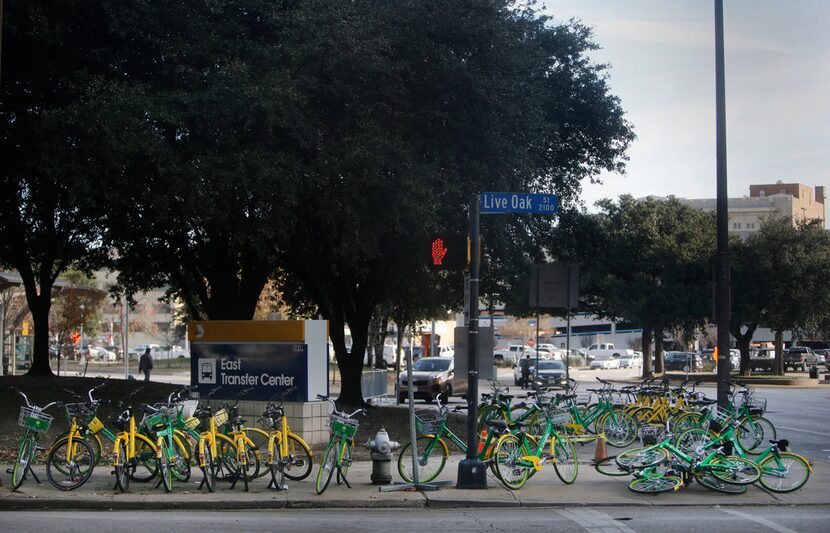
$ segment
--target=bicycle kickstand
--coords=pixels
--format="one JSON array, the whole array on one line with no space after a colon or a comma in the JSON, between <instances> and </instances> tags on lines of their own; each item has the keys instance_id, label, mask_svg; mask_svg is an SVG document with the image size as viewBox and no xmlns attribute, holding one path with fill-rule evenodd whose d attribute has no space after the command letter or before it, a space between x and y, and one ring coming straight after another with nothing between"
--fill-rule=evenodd
<instances>
[{"instance_id":1,"label":"bicycle kickstand","mask_svg":"<svg viewBox=\"0 0 830 533\"><path fill-rule=\"evenodd\" d=\"M350 484L346 478L345 473L344 475L340 469L338 469L338 475L339 477L346 486L348 488L352 488Z\"/></svg>"},{"instance_id":2,"label":"bicycle kickstand","mask_svg":"<svg viewBox=\"0 0 830 533\"><path fill-rule=\"evenodd\" d=\"M27 468L29 472L30 472L32 476L38 484L42 484L42 483L31 467L32 466L28 466Z\"/></svg>"}]
</instances>

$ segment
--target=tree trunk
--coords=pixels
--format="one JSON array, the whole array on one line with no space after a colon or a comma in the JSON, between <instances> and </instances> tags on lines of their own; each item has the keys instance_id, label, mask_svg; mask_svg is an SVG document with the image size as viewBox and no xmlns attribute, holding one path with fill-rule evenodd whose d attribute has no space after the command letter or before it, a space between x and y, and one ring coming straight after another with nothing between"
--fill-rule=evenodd
<instances>
[{"instance_id":1,"label":"tree trunk","mask_svg":"<svg viewBox=\"0 0 830 533\"><path fill-rule=\"evenodd\" d=\"M652 331L649 327L644 327L642 337L643 364L642 369L643 373L642 375L643 379L648 379L652 377L652 360L651 353Z\"/></svg>"},{"instance_id":2,"label":"tree trunk","mask_svg":"<svg viewBox=\"0 0 830 533\"><path fill-rule=\"evenodd\" d=\"M654 370L655 374L664 374L664 361L663 338L663 328L655 328L654 338L655 348L655 365Z\"/></svg>"},{"instance_id":3,"label":"tree trunk","mask_svg":"<svg viewBox=\"0 0 830 533\"><path fill-rule=\"evenodd\" d=\"M51 287L41 288L41 294L35 297L34 301L29 300L29 307L32 313L34 329L34 344L32 360L32 364L27 375L38 376L53 376L49 359L49 315L51 304ZM14 359L14 351L12 351L13 357Z\"/></svg>"},{"instance_id":4,"label":"tree trunk","mask_svg":"<svg viewBox=\"0 0 830 533\"><path fill-rule=\"evenodd\" d=\"M773 368L773 373L776 375L783 376L785 372L783 349L783 331L775 331L775 360Z\"/></svg>"},{"instance_id":5,"label":"tree trunk","mask_svg":"<svg viewBox=\"0 0 830 533\"><path fill-rule=\"evenodd\" d=\"M745 377L751 376L752 368L751 369L750 348L751 340L758 325L756 324L749 324L747 328L746 332L742 332L740 326L735 328L731 328L730 332L736 340L736 344L741 353L740 360L740 376Z\"/></svg>"},{"instance_id":6,"label":"tree trunk","mask_svg":"<svg viewBox=\"0 0 830 533\"><path fill-rule=\"evenodd\" d=\"M389 318L390 310L385 307L381 307L377 313L379 313L379 326L376 334L375 343L375 356L376 354L375 365L375 369L386 369L387 366L385 358L385 344L389 323Z\"/></svg>"}]
</instances>

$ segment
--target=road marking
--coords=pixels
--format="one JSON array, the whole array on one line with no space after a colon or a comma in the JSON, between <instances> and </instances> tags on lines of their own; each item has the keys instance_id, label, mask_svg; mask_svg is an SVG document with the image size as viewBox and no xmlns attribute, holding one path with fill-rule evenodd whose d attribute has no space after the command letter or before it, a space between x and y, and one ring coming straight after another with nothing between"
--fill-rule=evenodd
<instances>
[{"instance_id":1,"label":"road marking","mask_svg":"<svg viewBox=\"0 0 830 533\"><path fill-rule=\"evenodd\" d=\"M797 533L796 531L766 519L730 509L720 508L719 510L725 513L745 519L762 525L780 533Z\"/></svg>"},{"instance_id":2,"label":"road marking","mask_svg":"<svg viewBox=\"0 0 830 533\"><path fill-rule=\"evenodd\" d=\"M817 432L813 431L800 429L791 427L778 425L776 428L805 433L822 436L826 437L830 437L830 433Z\"/></svg>"},{"instance_id":3,"label":"road marking","mask_svg":"<svg viewBox=\"0 0 830 533\"><path fill-rule=\"evenodd\" d=\"M614 519L609 515L598 510L582 509L569 509L567 510L557 510L557 513L574 522L590 533L609 533L613 532L632 533L637 532L623 523Z\"/></svg>"}]
</instances>

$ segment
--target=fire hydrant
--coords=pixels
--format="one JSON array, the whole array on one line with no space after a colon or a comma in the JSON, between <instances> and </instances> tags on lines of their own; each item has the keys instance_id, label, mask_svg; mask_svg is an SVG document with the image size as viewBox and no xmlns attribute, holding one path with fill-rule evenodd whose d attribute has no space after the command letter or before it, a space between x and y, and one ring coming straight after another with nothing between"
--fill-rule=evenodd
<instances>
[{"instance_id":1,"label":"fire hydrant","mask_svg":"<svg viewBox=\"0 0 830 533\"><path fill-rule=\"evenodd\" d=\"M384 427L380 427L373 440L367 441L364 445L371 451L372 465L372 472L370 477L373 484L390 484L392 481L391 471L392 451L396 450L400 447L399 443L390 440L387 432Z\"/></svg>"}]
</instances>

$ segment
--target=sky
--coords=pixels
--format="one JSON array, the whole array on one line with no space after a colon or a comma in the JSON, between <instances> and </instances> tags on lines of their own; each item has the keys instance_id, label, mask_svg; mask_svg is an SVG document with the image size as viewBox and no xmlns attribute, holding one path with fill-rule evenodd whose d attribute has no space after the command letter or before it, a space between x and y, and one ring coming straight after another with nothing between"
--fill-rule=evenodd
<instances>
[{"instance_id":1,"label":"sky","mask_svg":"<svg viewBox=\"0 0 830 533\"><path fill-rule=\"evenodd\" d=\"M638 197L650 195L713 199L716 194L715 129L714 0L540 0L556 23L574 18L593 28L595 42L603 48L593 53L594 60L611 65L608 82L612 93L619 97L638 138L630 148L626 175L602 174L603 185L585 184L582 199L589 208L598 199L628 194ZM749 196L749 184L800 182L811 187L830 184L830 0L724 0L728 189L730 197Z\"/></svg>"}]
</instances>

